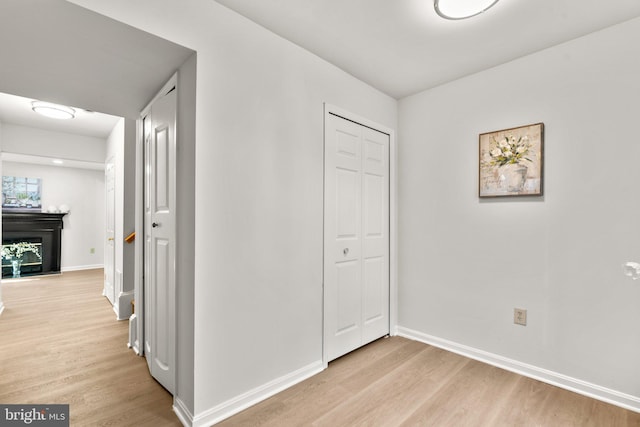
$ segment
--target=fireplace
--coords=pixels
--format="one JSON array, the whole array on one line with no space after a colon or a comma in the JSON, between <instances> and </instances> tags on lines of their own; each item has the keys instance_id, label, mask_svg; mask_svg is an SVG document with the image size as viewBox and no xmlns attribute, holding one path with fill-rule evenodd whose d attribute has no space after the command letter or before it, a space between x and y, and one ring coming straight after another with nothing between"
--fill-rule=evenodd
<instances>
[{"instance_id":1,"label":"fireplace","mask_svg":"<svg viewBox=\"0 0 640 427\"><path fill-rule=\"evenodd\" d=\"M3 245L9 245L13 243L25 242L35 244L40 248L41 259L26 251L21 270L21 276L31 275L59 273L61 264L61 233L63 226L63 213L17 212L13 212L4 210L2 214L2 235ZM12 277L12 270L10 261L2 259L2 277Z\"/></svg>"},{"instance_id":2,"label":"fireplace","mask_svg":"<svg viewBox=\"0 0 640 427\"><path fill-rule=\"evenodd\" d=\"M22 237L20 238L3 239L3 246L8 245L25 243L31 245L37 251L40 256L36 255L32 250L26 251L22 254L21 268L20 266L21 275L27 275L42 274L43 270L43 259L42 238L32 238ZM13 269L12 261L3 257L2 260L2 277L10 277L14 274Z\"/></svg>"}]
</instances>

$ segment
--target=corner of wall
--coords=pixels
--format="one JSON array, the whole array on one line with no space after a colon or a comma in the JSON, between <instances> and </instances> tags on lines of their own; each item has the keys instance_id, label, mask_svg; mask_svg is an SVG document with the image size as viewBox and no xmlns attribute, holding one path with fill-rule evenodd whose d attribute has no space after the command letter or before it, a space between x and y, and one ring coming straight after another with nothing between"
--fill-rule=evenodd
<instances>
[{"instance_id":1,"label":"corner of wall","mask_svg":"<svg viewBox=\"0 0 640 427\"><path fill-rule=\"evenodd\" d=\"M439 348L527 377L589 397L627 409L636 412L640 412L640 398L578 379L556 372L475 348L430 335L404 327L398 327L398 335L402 337L417 341Z\"/></svg>"},{"instance_id":2,"label":"corner of wall","mask_svg":"<svg viewBox=\"0 0 640 427\"><path fill-rule=\"evenodd\" d=\"M194 417L193 415L187 406L179 397L175 397L174 400L173 409L176 415L184 426L189 427L194 426Z\"/></svg>"},{"instance_id":3,"label":"corner of wall","mask_svg":"<svg viewBox=\"0 0 640 427\"><path fill-rule=\"evenodd\" d=\"M123 163L124 187L122 216L123 226L123 238L127 236L135 230L136 164L136 131L137 127L136 120L124 119L124 159ZM124 242L122 250L122 268L123 278L121 291L126 294L129 293L134 293L135 281L135 245Z\"/></svg>"},{"instance_id":4,"label":"corner of wall","mask_svg":"<svg viewBox=\"0 0 640 427\"><path fill-rule=\"evenodd\" d=\"M197 427L203 427L213 425L238 413L260 402L321 372L325 369L324 364L321 359L295 371L246 392L216 406L190 417L191 425Z\"/></svg>"},{"instance_id":5,"label":"corner of wall","mask_svg":"<svg viewBox=\"0 0 640 427\"><path fill-rule=\"evenodd\" d=\"M180 219L177 225L177 235L180 236L177 243L176 274L178 283L177 290L176 324L177 330L177 383L175 401L181 412L176 411L180 418L181 413L188 414L192 421L195 404L195 377L194 373L195 341L194 331L195 325L195 280L194 276L195 242L195 211L196 197L195 193L196 111L196 77L197 71L196 52L178 69L178 119L179 125L177 131L178 148L177 157L177 215Z\"/></svg>"},{"instance_id":6,"label":"corner of wall","mask_svg":"<svg viewBox=\"0 0 640 427\"><path fill-rule=\"evenodd\" d=\"M134 294L133 290L128 292L121 292L117 297L117 301L116 303L118 308L117 315L119 320L128 320L132 314L132 308L131 304L134 298Z\"/></svg>"}]
</instances>

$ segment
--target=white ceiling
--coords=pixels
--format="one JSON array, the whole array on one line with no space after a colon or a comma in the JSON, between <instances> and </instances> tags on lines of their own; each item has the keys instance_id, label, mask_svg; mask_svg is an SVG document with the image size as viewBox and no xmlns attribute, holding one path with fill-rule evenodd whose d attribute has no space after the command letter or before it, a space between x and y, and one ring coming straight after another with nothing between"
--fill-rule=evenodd
<instances>
[{"instance_id":1,"label":"white ceiling","mask_svg":"<svg viewBox=\"0 0 640 427\"><path fill-rule=\"evenodd\" d=\"M26 98L10 94L0 93L0 123L6 123L37 128L60 132L83 135L106 139L113 129L119 119L119 117L96 112L92 112L76 108L76 115L75 119L63 120L54 119L42 116L32 111L31 104L32 98Z\"/></svg>"},{"instance_id":2,"label":"white ceiling","mask_svg":"<svg viewBox=\"0 0 640 427\"><path fill-rule=\"evenodd\" d=\"M398 99L464 76L469 75L633 18L640 16L640 0L502 0L486 13L467 20L447 21L436 15L431 0L215 0L262 26L312 52L374 87Z\"/></svg>"},{"instance_id":3,"label":"white ceiling","mask_svg":"<svg viewBox=\"0 0 640 427\"><path fill-rule=\"evenodd\" d=\"M141 111L171 76L194 52L189 49L63 0L0 0L0 92L28 97L135 119Z\"/></svg>"},{"instance_id":4,"label":"white ceiling","mask_svg":"<svg viewBox=\"0 0 640 427\"><path fill-rule=\"evenodd\" d=\"M36 99L136 119L140 112L181 64L195 52L189 49L63 0L0 0L0 114L0 122L9 123L55 131L107 138L118 118L105 114L80 111L76 119L64 121L44 118L31 111L30 101ZM26 156L10 160L36 162L40 160ZM80 162L65 162L74 167L91 167ZM7 152L2 157L7 160ZM52 159L44 159L45 164Z\"/></svg>"}]
</instances>

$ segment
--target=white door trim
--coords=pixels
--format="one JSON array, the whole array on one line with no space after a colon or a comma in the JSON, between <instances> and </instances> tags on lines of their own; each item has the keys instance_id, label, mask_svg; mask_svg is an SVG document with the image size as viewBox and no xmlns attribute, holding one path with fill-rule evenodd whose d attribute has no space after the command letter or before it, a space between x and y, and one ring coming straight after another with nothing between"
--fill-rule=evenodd
<instances>
[{"instance_id":1,"label":"white door trim","mask_svg":"<svg viewBox=\"0 0 640 427\"><path fill-rule=\"evenodd\" d=\"M328 103L324 103L324 114L323 129L325 129L329 114L338 116L383 133L389 135L389 228L389 285L390 289L389 302L389 331L392 336L397 334L397 308L398 304L397 295L397 150L395 133L393 129L370 120ZM322 359L324 368L328 368L328 354L325 335L327 318L324 297L324 277L323 278L323 342ZM324 145L326 145L326 132L323 136ZM323 243L324 241L324 213L323 215ZM323 206L324 204L324 187L323 189ZM324 275L324 258L322 271Z\"/></svg>"},{"instance_id":2,"label":"white door trim","mask_svg":"<svg viewBox=\"0 0 640 427\"><path fill-rule=\"evenodd\" d=\"M148 106L140 114L139 118L136 120L135 175L135 197L134 199L135 221L134 227L136 235L134 242L134 289L135 311L135 320L132 326L135 330L131 335L129 343L136 354L140 356L144 356L144 306L143 302L144 272L144 174L145 167L144 152L144 138L143 117L148 111Z\"/></svg>"},{"instance_id":3,"label":"white door trim","mask_svg":"<svg viewBox=\"0 0 640 427\"><path fill-rule=\"evenodd\" d=\"M107 297L118 316L116 292L116 262L117 250L115 242L116 230L116 219L117 215L116 208L117 203L116 196L116 173L117 169L116 164L115 154L105 161L105 232L104 253L104 286L103 295ZM112 188L111 194L109 188L110 184ZM113 223L109 224L110 220Z\"/></svg>"},{"instance_id":4,"label":"white door trim","mask_svg":"<svg viewBox=\"0 0 640 427\"><path fill-rule=\"evenodd\" d=\"M146 166L145 161L143 118L149 114L152 105L156 100L165 95L172 86L177 88L178 82L178 76L176 72L163 86L153 99L142 110L136 123L136 161L135 184L135 226L136 238L134 242L135 246L135 255L134 259L135 267L134 283L136 320L135 325L136 330L134 343L130 343L135 353L140 356L144 356L144 275L145 260L144 247L144 236L145 232L144 225L145 216L144 205L145 189L144 191L145 179L145 170ZM178 120L176 116L176 129ZM172 200L177 200L174 195ZM177 332L177 323L175 326Z\"/></svg>"}]
</instances>

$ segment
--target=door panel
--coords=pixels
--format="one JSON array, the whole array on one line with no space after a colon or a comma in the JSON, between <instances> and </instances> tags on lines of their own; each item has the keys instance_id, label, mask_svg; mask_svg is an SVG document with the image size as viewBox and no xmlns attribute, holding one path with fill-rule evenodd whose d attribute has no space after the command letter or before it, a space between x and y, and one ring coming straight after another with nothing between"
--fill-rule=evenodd
<instances>
[{"instance_id":1,"label":"door panel","mask_svg":"<svg viewBox=\"0 0 640 427\"><path fill-rule=\"evenodd\" d=\"M154 290L155 296L155 310L158 314L163 313L167 313L170 309L169 305L173 302L173 297L170 293L171 289L169 265L170 255L170 242L164 239L154 239L155 253L155 282ZM153 355L153 360L161 370L168 371L172 367L170 351L169 336L162 334L155 334L155 352ZM156 325L158 331L166 331L170 329L169 320L169 316L156 315Z\"/></svg>"},{"instance_id":2,"label":"door panel","mask_svg":"<svg viewBox=\"0 0 640 427\"><path fill-rule=\"evenodd\" d=\"M370 258L364 261L364 283L363 294L364 308L363 306L365 324L369 324L383 317L384 315L384 306L385 300L384 295L385 291L384 284L384 262L382 257Z\"/></svg>"},{"instance_id":3,"label":"door panel","mask_svg":"<svg viewBox=\"0 0 640 427\"><path fill-rule=\"evenodd\" d=\"M156 173L152 176L155 180L155 209L156 213L162 211L169 211L169 190L168 175L169 167L168 163L170 159L170 146L168 142L169 131L168 126L164 124L154 130L155 137L154 169Z\"/></svg>"},{"instance_id":4,"label":"door panel","mask_svg":"<svg viewBox=\"0 0 640 427\"><path fill-rule=\"evenodd\" d=\"M359 199L359 171L337 168L335 172L336 174L336 206L337 238L342 240L351 239L357 239L360 226L359 221L360 217L359 210L359 204L355 202Z\"/></svg>"},{"instance_id":5,"label":"door panel","mask_svg":"<svg viewBox=\"0 0 640 427\"><path fill-rule=\"evenodd\" d=\"M176 318L175 307L176 300L175 243L175 231L176 139L175 133L176 123L176 90L171 90L163 96L155 100L143 121L145 140L145 253L144 299L145 303L145 355L152 376L169 391L173 393L175 385L176 338L175 333Z\"/></svg>"},{"instance_id":6,"label":"door panel","mask_svg":"<svg viewBox=\"0 0 640 427\"><path fill-rule=\"evenodd\" d=\"M384 209L384 194L385 186L384 177L368 174L364 175L364 192L364 234L365 238L380 238L384 237L384 230L385 226L384 221L385 214Z\"/></svg>"},{"instance_id":7,"label":"door panel","mask_svg":"<svg viewBox=\"0 0 640 427\"><path fill-rule=\"evenodd\" d=\"M335 299L332 301L335 305L335 324L332 338L334 345L333 344L332 358L338 357L340 353L335 353L335 349L352 348L358 348L360 341L361 331L360 299L361 297L359 292L360 274L357 261L340 262L336 266L336 290Z\"/></svg>"},{"instance_id":8,"label":"door panel","mask_svg":"<svg viewBox=\"0 0 640 427\"><path fill-rule=\"evenodd\" d=\"M389 241L388 237L389 221L389 190L388 161L389 139L387 135L333 115L328 115L325 132L325 264L324 271L325 315L325 330L324 337L328 361L334 359L388 333L389 329Z\"/></svg>"},{"instance_id":9,"label":"door panel","mask_svg":"<svg viewBox=\"0 0 640 427\"><path fill-rule=\"evenodd\" d=\"M389 136L377 131L363 127L363 144L364 148L363 175L363 215L364 219L363 244L363 266L364 270L363 293L364 309L363 342L367 343L389 333Z\"/></svg>"},{"instance_id":10,"label":"door panel","mask_svg":"<svg viewBox=\"0 0 640 427\"><path fill-rule=\"evenodd\" d=\"M358 263L354 261L340 262L336 265L337 273L337 320L336 335L343 335L359 328L360 324L360 309L359 274Z\"/></svg>"}]
</instances>

